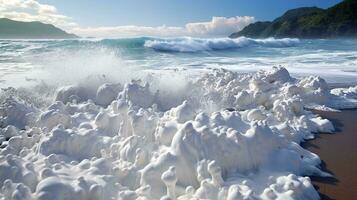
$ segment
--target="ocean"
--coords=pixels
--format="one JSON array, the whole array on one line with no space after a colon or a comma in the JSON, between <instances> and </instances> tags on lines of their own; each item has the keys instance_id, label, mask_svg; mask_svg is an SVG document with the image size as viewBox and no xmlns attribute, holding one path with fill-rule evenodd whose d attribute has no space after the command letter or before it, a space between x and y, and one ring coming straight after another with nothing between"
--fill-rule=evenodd
<instances>
[{"instance_id":1,"label":"ocean","mask_svg":"<svg viewBox=\"0 0 357 200\"><path fill-rule=\"evenodd\" d=\"M239 72L252 72L263 69L269 69L274 66L283 66L294 76L319 75L329 82L336 83L357 82L357 39L317 39L313 40L301 39L276 39L272 38L264 39L253 39L241 37L236 39L222 38L192 38L188 37L174 38L161 38L141 37L139 38L107 39L50 40L0 40L0 86L21 86L30 85L43 81L47 82L70 83L81 78L96 74L109 75L118 75L127 72L125 78L134 78L138 71L181 70L193 70L198 71L213 68L223 68Z\"/></svg>"},{"instance_id":2,"label":"ocean","mask_svg":"<svg viewBox=\"0 0 357 200\"><path fill-rule=\"evenodd\" d=\"M331 177L330 173L323 170L319 156L300 146L303 141L314 139L317 132L332 133L336 130L332 121L313 113L311 109L328 111L357 108L357 87L331 88L328 83L351 83L357 81L357 40L324 40L224 38L199 39L195 38L145 38L123 39L37 40L0 40L0 150L0 198L31 199L47 200L57 198L82 200L89 199L178 199L182 200L201 199L299 199L319 200L319 194L308 176Z\"/></svg>"}]
</instances>

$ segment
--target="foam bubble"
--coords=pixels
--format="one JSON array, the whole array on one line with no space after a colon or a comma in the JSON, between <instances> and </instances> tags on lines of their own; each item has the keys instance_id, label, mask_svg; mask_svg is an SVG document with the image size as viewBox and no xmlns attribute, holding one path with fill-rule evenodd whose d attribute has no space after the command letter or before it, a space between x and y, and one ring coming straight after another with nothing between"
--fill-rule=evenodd
<instances>
[{"instance_id":1,"label":"foam bubble","mask_svg":"<svg viewBox=\"0 0 357 200\"><path fill-rule=\"evenodd\" d=\"M180 200L199 199L320 199L308 176L332 176L319 168L321 161L318 156L302 148L299 143L304 140L314 138L316 132L333 132L334 128L331 122L316 115L304 108L324 105L339 109L347 101L352 105L357 106L355 88L330 90L324 80L318 77L293 78L285 68L276 67L266 71L262 71L252 74L243 74L221 69L207 71L190 80L178 93L182 101L167 102L174 93L161 93L152 87L151 82L144 83L136 79L126 84L106 83L97 86L84 84L60 87L50 106L39 108L12 96L0 108L0 188L0 198L9 199L79 199L176 199Z\"/></svg>"}]
</instances>

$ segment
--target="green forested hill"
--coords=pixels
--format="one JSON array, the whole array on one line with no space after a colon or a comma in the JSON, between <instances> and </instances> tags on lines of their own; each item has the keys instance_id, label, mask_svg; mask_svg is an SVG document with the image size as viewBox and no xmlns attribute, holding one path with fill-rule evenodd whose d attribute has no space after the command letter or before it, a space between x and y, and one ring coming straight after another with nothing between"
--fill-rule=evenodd
<instances>
[{"instance_id":1,"label":"green forested hill","mask_svg":"<svg viewBox=\"0 0 357 200\"><path fill-rule=\"evenodd\" d=\"M306 7L289 10L285 14L271 22L257 22L249 25L239 32L234 33L229 36L233 38L242 36L259 38L266 37L275 37L279 38L284 37L311 38L322 38L345 37L357 37L357 0L344 0L344 1L334 6L327 9L322 9L315 7Z\"/></svg>"},{"instance_id":2,"label":"green forested hill","mask_svg":"<svg viewBox=\"0 0 357 200\"><path fill-rule=\"evenodd\" d=\"M66 32L50 24L46 24L39 22L26 22L16 21L5 18L0 18L0 39L58 39L77 38L77 36L73 34L66 33Z\"/></svg>"}]
</instances>

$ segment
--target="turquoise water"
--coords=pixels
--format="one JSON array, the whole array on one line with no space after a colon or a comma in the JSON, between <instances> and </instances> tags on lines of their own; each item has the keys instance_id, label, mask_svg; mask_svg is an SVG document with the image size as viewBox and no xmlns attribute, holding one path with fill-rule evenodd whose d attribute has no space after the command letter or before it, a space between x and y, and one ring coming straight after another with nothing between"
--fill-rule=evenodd
<instances>
[{"instance_id":1,"label":"turquoise water","mask_svg":"<svg viewBox=\"0 0 357 200\"><path fill-rule=\"evenodd\" d=\"M319 75L331 82L357 82L357 40L346 39L330 40L265 39L257 40L246 38L231 39L225 38L197 39L187 37L166 39L145 37L145 38L109 39L51 40L0 40L0 86L25 85L29 82L46 80L45 74L56 74L56 77L77 76L86 76L98 73L119 73L128 69L136 69L130 73L140 70L184 69L203 70L209 68L224 68L244 72L254 71L280 65L286 67L294 76L311 75Z\"/></svg>"}]
</instances>

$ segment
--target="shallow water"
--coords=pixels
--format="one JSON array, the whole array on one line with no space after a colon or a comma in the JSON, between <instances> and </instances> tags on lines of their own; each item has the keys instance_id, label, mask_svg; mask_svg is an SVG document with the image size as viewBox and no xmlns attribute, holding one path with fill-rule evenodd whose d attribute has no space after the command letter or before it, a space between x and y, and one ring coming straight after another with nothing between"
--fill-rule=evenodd
<instances>
[{"instance_id":1,"label":"shallow water","mask_svg":"<svg viewBox=\"0 0 357 200\"><path fill-rule=\"evenodd\" d=\"M134 70L156 70L181 68L188 69L225 68L236 71L247 72L263 69L269 69L273 66L282 66L288 69L293 76L319 75L331 82L355 82L357 78L357 40L349 40L345 39L331 40L264 39L260 40L245 38L231 39L225 38L205 39L183 38L175 38L167 39L146 37L146 38L111 39L49 40L0 40L0 86L22 86L35 82L53 80L63 83L94 74L121 74L124 70L130 73L131 78L135 78Z\"/></svg>"}]
</instances>

